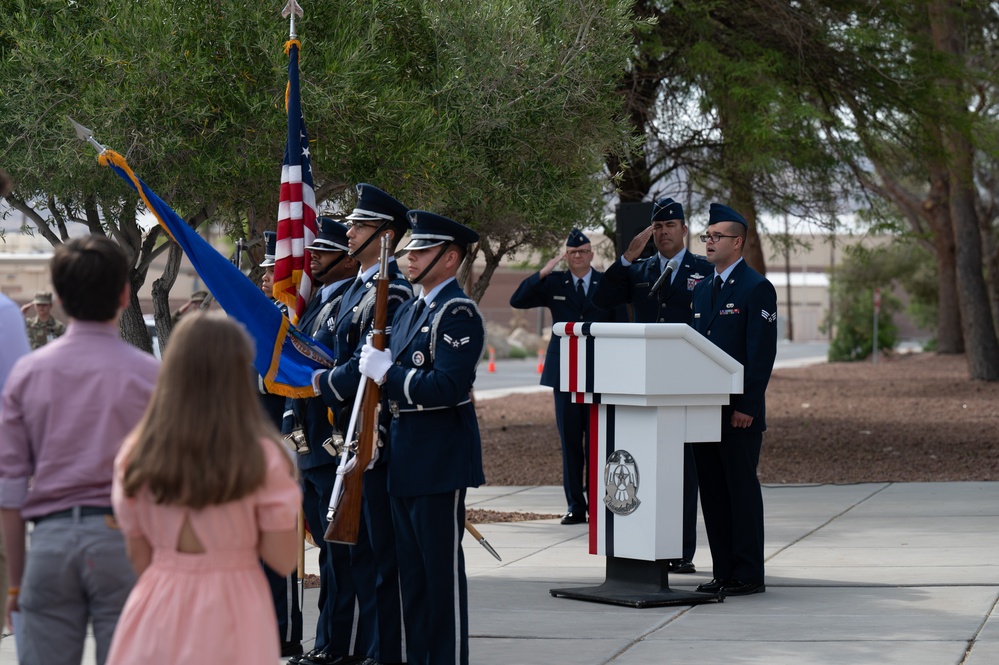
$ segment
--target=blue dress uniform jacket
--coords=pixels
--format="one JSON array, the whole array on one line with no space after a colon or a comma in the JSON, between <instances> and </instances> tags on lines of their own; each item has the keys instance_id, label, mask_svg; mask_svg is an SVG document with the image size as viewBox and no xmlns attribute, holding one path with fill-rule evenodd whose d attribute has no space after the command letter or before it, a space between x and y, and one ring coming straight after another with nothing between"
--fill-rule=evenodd
<instances>
[{"instance_id":1,"label":"blue dress uniform jacket","mask_svg":"<svg viewBox=\"0 0 999 665\"><path fill-rule=\"evenodd\" d=\"M303 510L307 524L317 545L320 572L319 615L316 627L315 647L334 655L348 655L354 642L369 639L374 630L369 620L366 624L355 616L355 590L350 571L349 553L346 546L324 542L322 537L327 527L327 510L335 479L339 459L321 447L333 430L327 407L320 398L290 400L294 417L303 427L310 451L296 456L303 490ZM299 321L298 328L328 348L333 349L333 326L344 294L351 283L346 281L324 299L313 297ZM290 431L287 421L282 431Z\"/></svg>"},{"instance_id":2,"label":"blue dress uniform jacket","mask_svg":"<svg viewBox=\"0 0 999 665\"><path fill-rule=\"evenodd\" d=\"M390 346L394 363L388 372L383 387L384 398L389 400L391 414L389 491L392 496L412 496L444 493L452 490L479 486L484 482L479 431L470 395L477 365L485 344L485 323L474 301L467 297L455 281L443 288L419 316L413 317L416 298L405 304L396 314Z\"/></svg>"},{"instance_id":3,"label":"blue dress uniform jacket","mask_svg":"<svg viewBox=\"0 0 999 665\"><path fill-rule=\"evenodd\" d=\"M356 544L350 547L350 567L356 590L361 624L374 626L373 634L358 637L355 650L381 662L401 662L403 658L403 627L398 579L398 562L392 524L391 508L387 491L387 450L383 447L375 467L365 472L362 489L362 517ZM346 429L362 374L359 370L360 350L373 324L377 281L372 278L359 283L353 282L344 295L332 333L335 368L321 376L319 382L324 403L337 413L337 420ZM412 287L399 270L395 259L388 262L389 287L386 335L390 335L392 318L396 309L412 297Z\"/></svg>"},{"instance_id":4,"label":"blue dress uniform jacket","mask_svg":"<svg viewBox=\"0 0 999 665\"><path fill-rule=\"evenodd\" d=\"M581 516L587 513L586 483L584 479L588 477L587 443L589 405L572 403L569 393L560 391L560 337L552 334L547 349L540 384L554 388L553 394L556 422L561 442L563 469L563 488L565 493L568 513ZM570 271L554 271L543 279L538 271L523 281L510 299L511 306L520 309L546 307L550 310L553 322L597 322L627 321L627 311L623 305L617 304L602 308L597 306L593 299L605 275L593 269L589 287L584 297L580 296L576 288L577 279Z\"/></svg>"},{"instance_id":5,"label":"blue dress uniform jacket","mask_svg":"<svg viewBox=\"0 0 999 665\"><path fill-rule=\"evenodd\" d=\"M335 411L345 408L351 409L361 376L358 365L361 347L365 340L360 338L370 330L373 320L373 313L376 281L373 277L356 286L352 284L343 298L333 334L334 341L330 347L334 351L335 369L323 375L319 382L322 398ZM390 276L387 317L388 327L385 334L390 334L394 313L401 304L413 297L412 287L399 270L397 262L390 258L388 271Z\"/></svg>"},{"instance_id":6,"label":"blue dress uniform jacket","mask_svg":"<svg viewBox=\"0 0 999 665\"><path fill-rule=\"evenodd\" d=\"M326 404L319 398L290 400L296 421L302 424L310 450L307 454L297 455L299 468L304 470L328 464L336 464L340 460L328 453L321 445L330 437L333 429ZM334 346L333 328L344 294L352 282L346 282L333 291L326 300L313 299L306 308L298 324L298 328L321 344L332 350ZM281 428L287 434L289 430L287 424Z\"/></svg>"},{"instance_id":7,"label":"blue dress uniform jacket","mask_svg":"<svg viewBox=\"0 0 999 665\"><path fill-rule=\"evenodd\" d=\"M766 431L765 410L765 393L775 361L777 344L777 300L775 288L768 280L750 267L743 260L736 265L717 298L717 302L712 306L712 286L713 272L694 290L692 326L700 333L744 366L744 387L742 395L731 395L730 405L723 407L723 430L731 430L730 421L733 410L752 416L753 422L750 431L761 432Z\"/></svg>"},{"instance_id":8,"label":"blue dress uniform jacket","mask_svg":"<svg viewBox=\"0 0 999 665\"><path fill-rule=\"evenodd\" d=\"M649 294L661 274L659 253L624 267L620 257L607 271L595 298L597 304L629 302L633 305L634 321L641 323L691 323L691 303L694 287L702 280L713 274L714 267L703 257L685 250L682 261L671 281L661 285L659 294ZM692 561L696 551L696 541L698 486L693 453L689 443L684 448L683 532L682 559Z\"/></svg>"},{"instance_id":9,"label":"blue dress uniform jacket","mask_svg":"<svg viewBox=\"0 0 999 665\"><path fill-rule=\"evenodd\" d=\"M690 308L693 289L697 283L713 274L714 268L704 257L685 251L683 261L671 282L661 285L662 296L648 295L661 275L659 254L632 263L627 267L622 264L620 257L607 270L599 288L594 295L594 301L598 306L606 308L620 303L631 303L634 311L634 321L642 323L689 323L691 316Z\"/></svg>"},{"instance_id":10,"label":"blue dress uniform jacket","mask_svg":"<svg viewBox=\"0 0 999 665\"><path fill-rule=\"evenodd\" d=\"M627 321L626 311L615 302L600 307L593 300L604 274L593 269L589 289L584 297L580 297L575 287L576 279L570 271L554 271L542 280L539 272L534 273L521 283L510 299L510 306L519 309L528 309L538 307L546 307L550 310L553 323L578 321L593 322ZM540 384L559 390L560 362L560 337L552 335L547 348Z\"/></svg>"},{"instance_id":11,"label":"blue dress uniform jacket","mask_svg":"<svg viewBox=\"0 0 999 665\"><path fill-rule=\"evenodd\" d=\"M417 315L415 298L401 307L395 317L390 347L394 363L387 372L382 391L391 415L389 444L391 448L388 485L400 559L400 574L406 629L407 662L416 665L465 665L469 662L467 586L461 542L464 533L466 488L484 483L479 432L470 393L485 341L485 324L476 304L463 293L456 281L449 281Z\"/></svg>"},{"instance_id":12,"label":"blue dress uniform jacket","mask_svg":"<svg viewBox=\"0 0 999 665\"><path fill-rule=\"evenodd\" d=\"M723 406L721 442L693 443L696 467L701 493L701 504L712 557L714 579L736 586L743 584L764 585L764 521L762 492L756 475L765 427L765 391L770 378L776 354L776 293L772 284L741 260L734 268L718 294L713 294L713 274L695 289L693 300L693 328L744 366L744 392L740 395L732 395L728 406ZM731 421L733 410L753 417L749 428L732 428Z\"/></svg>"}]
</instances>

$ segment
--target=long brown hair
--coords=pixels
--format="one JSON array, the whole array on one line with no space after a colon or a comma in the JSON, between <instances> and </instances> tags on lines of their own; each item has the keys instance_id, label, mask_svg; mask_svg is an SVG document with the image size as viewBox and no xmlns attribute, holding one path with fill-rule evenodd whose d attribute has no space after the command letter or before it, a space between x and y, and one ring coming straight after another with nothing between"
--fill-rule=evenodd
<instances>
[{"instance_id":1,"label":"long brown hair","mask_svg":"<svg viewBox=\"0 0 999 665\"><path fill-rule=\"evenodd\" d=\"M240 499L263 485L266 459L259 443L265 437L279 446L277 434L265 417L258 397L252 368L253 348L251 341L238 324L217 313L190 313L179 322L171 335L154 393L142 419L129 438L123 488L126 496L134 496L145 485L157 503L177 504L197 509Z\"/></svg>"}]
</instances>

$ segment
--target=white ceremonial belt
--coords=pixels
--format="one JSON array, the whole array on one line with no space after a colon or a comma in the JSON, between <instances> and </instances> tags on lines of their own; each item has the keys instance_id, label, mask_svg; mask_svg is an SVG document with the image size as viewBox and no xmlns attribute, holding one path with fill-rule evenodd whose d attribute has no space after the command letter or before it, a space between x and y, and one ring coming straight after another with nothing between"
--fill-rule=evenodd
<instances>
[{"instance_id":1,"label":"white ceremonial belt","mask_svg":"<svg viewBox=\"0 0 999 665\"><path fill-rule=\"evenodd\" d=\"M409 413L429 411L435 411L456 408L456 407L471 403L471 398L466 398L465 400L454 405L426 407L419 404L405 407L401 407L397 400L389 400L389 409L393 418L398 418L400 413Z\"/></svg>"}]
</instances>

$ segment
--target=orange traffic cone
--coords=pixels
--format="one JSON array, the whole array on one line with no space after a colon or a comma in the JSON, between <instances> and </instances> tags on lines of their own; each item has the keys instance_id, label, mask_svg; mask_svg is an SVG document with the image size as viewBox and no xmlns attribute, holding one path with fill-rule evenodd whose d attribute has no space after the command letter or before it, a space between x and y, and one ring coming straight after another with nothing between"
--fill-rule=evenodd
<instances>
[{"instance_id":1,"label":"orange traffic cone","mask_svg":"<svg viewBox=\"0 0 999 665\"><path fill-rule=\"evenodd\" d=\"M489 359L487 369L488 372L492 373L496 373L495 355L495 351L493 347L489 345Z\"/></svg>"},{"instance_id":2,"label":"orange traffic cone","mask_svg":"<svg viewBox=\"0 0 999 665\"><path fill-rule=\"evenodd\" d=\"M539 349L538 356L537 373L542 375L544 367L545 353Z\"/></svg>"}]
</instances>

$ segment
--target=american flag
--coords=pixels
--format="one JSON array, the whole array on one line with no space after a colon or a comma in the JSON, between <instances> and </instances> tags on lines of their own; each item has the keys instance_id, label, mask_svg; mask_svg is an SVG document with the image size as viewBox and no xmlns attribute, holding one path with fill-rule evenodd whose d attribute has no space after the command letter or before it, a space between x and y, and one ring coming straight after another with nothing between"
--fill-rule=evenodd
<instances>
[{"instance_id":1,"label":"american flag","mask_svg":"<svg viewBox=\"0 0 999 665\"><path fill-rule=\"evenodd\" d=\"M288 305L290 318L295 323L304 310L312 292L312 277L307 253L304 248L313 242L317 234L316 219L317 215L312 173L309 155L309 140L301 107L298 66L300 43L296 38L286 43L286 52L290 57L288 69L289 78L286 100L288 132L281 179L274 275L274 297Z\"/></svg>"}]
</instances>

